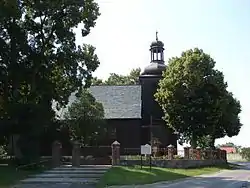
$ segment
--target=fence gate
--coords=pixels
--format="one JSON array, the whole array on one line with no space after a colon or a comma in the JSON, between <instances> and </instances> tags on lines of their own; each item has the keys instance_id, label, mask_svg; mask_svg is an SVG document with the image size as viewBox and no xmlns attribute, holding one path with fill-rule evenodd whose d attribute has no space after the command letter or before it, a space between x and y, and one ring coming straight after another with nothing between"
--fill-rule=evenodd
<instances>
[{"instance_id":1,"label":"fence gate","mask_svg":"<svg viewBox=\"0 0 250 188\"><path fill-rule=\"evenodd\" d=\"M80 159L82 165L111 165L112 161L111 157L112 153L112 151L111 146L83 146L80 151L81 161Z\"/></svg>"}]
</instances>

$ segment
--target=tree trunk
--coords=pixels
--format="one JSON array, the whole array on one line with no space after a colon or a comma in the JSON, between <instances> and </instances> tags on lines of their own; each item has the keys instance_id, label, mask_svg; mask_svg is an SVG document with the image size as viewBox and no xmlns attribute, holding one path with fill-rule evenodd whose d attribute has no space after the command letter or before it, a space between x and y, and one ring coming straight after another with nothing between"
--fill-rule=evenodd
<instances>
[{"instance_id":1,"label":"tree trunk","mask_svg":"<svg viewBox=\"0 0 250 188\"><path fill-rule=\"evenodd\" d=\"M211 137L209 145L210 148L215 149L215 138L213 137Z\"/></svg>"},{"instance_id":2,"label":"tree trunk","mask_svg":"<svg viewBox=\"0 0 250 188\"><path fill-rule=\"evenodd\" d=\"M196 148L197 146L197 137L194 135L192 135L190 143L191 144L191 148Z\"/></svg>"},{"instance_id":3,"label":"tree trunk","mask_svg":"<svg viewBox=\"0 0 250 188\"><path fill-rule=\"evenodd\" d=\"M11 135L10 140L10 146L11 154L17 159L21 159L23 157L20 147L18 143L20 136L21 135Z\"/></svg>"}]
</instances>

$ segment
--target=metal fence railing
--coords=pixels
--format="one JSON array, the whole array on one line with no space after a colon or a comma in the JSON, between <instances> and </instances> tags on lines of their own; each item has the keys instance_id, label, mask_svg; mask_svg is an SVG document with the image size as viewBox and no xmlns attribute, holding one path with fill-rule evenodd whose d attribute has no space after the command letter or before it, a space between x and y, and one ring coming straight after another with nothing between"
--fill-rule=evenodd
<instances>
[{"instance_id":1,"label":"metal fence railing","mask_svg":"<svg viewBox=\"0 0 250 188\"><path fill-rule=\"evenodd\" d=\"M188 159L193 160L197 160L216 159L226 159L226 155L224 151L215 149L216 150L212 150L208 149L209 150L203 149L205 150L199 149L189 149L189 152ZM120 153L121 159L141 159L141 157L140 148L120 148ZM169 149L167 148L154 148L153 146L152 150L152 154L151 156L155 159L168 159L169 157ZM183 155L185 154L184 150L181 150L173 149L173 159L184 159L185 156Z\"/></svg>"}]
</instances>

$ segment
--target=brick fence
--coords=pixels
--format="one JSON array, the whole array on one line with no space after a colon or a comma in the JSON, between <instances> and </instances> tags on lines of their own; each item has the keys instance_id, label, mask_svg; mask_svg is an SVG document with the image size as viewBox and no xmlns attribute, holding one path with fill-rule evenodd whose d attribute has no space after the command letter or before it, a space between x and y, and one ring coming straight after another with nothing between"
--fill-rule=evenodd
<instances>
[{"instance_id":1,"label":"brick fence","mask_svg":"<svg viewBox=\"0 0 250 188\"><path fill-rule=\"evenodd\" d=\"M151 165L154 166L172 168L189 168L194 167L209 166L223 164L227 163L227 156L225 151L224 150L216 149L212 149L208 148L204 150L200 148L192 149L194 148L185 147L184 150L184 155L183 159L176 159L175 156L176 152L176 148L173 148L175 147L171 145L166 148L167 151L165 155L166 155L164 159L162 158L153 158L151 161ZM112 144L112 165L132 166L141 164L144 165L149 165L149 160L131 159L121 159L120 152L120 145L121 144L116 141ZM153 153L153 155L158 155L154 153ZM161 151L159 150L154 150L157 151Z\"/></svg>"},{"instance_id":2,"label":"brick fence","mask_svg":"<svg viewBox=\"0 0 250 188\"><path fill-rule=\"evenodd\" d=\"M151 160L151 165L160 167L177 168L186 168L204 166L208 166L227 163L227 158L226 151L218 149L215 150L207 148L205 151L200 148L193 149L188 147L184 148L184 158L176 158L176 154L177 152L175 147L171 145L164 149L166 150L162 154L156 153L162 151L154 147L152 155L155 157ZM112 163L113 166L122 165L128 166L132 165L140 165L141 163L144 165L149 165L149 161L147 156L147 160L140 160L140 158L129 159L125 159L121 157L121 145L118 141L114 141L110 147ZM52 146L52 160L54 168L61 165L61 152L62 146L59 141L55 141ZM81 162L80 161L81 154L80 150L81 148L79 142L74 142L72 152L72 165L76 167L80 166ZM141 149L136 148L138 152ZM161 157L156 157L154 156L160 156Z\"/></svg>"}]
</instances>

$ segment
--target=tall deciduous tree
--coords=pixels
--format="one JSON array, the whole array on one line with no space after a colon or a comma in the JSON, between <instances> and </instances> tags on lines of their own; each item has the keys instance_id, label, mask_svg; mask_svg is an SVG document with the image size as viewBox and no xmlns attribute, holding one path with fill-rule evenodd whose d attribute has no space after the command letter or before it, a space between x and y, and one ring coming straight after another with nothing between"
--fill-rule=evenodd
<instances>
[{"instance_id":1,"label":"tall deciduous tree","mask_svg":"<svg viewBox=\"0 0 250 188\"><path fill-rule=\"evenodd\" d=\"M223 73L215 69L215 61L207 54L200 49L195 48L194 50L190 50L183 52L181 56L170 59L167 69L163 74L163 79L159 82L159 87L155 95L156 99L162 108L165 114L164 118L168 126L179 133L180 139L186 141L190 141L192 146L196 147L198 143L202 143L202 139L209 136L210 146L214 146L215 139L223 137L227 135L231 137L238 134L241 127L239 116L241 109L239 101L233 97L232 93L227 91L227 84L224 80Z\"/></svg>"},{"instance_id":2,"label":"tall deciduous tree","mask_svg":"<svg viewBox=\"0 0 250 188\"><path fill-rule=\"evenodd\" d=\"M135 69L132 69L130 73L127 75L120 75L115 73L111 73L107 80L103 81L102 80L95 77L92 80L92 85L132 85L139 84L139 78L141 71L140 67Z\"/></svg>"},{"instance_id":3,"label":"tall deciduous tree","mask_svg":"<svg viewBox=\"0 0 250 188\"><path fill-rule=\"evenodd\" d=\"M83 90L83 91L76 101L71 104L68 109L68 111L65 116L65 119L69 129L71 133L72 139L76 140L80 140L84 145L93 145L97 143L98 139L102 138L102 137L106 131L105 123L103 119L104 117L104 110L102 104L96 101L96 100L87 90Z\"/></svg>"},{"instance_id":4,"label":"tall deciduous tree","mask_svg":"<svg viewBox=\"0 0 250 188\"><path fill-rule=\"evenodd\" d=\"M85 44L76 47L76 39L74 31L77 27L82 30L82 38L90 33L90 29L95 26L95 22L99 15L99 6L92 0L45 0L41 1L25 0L8 0L0 2L0 104L1 131L11 134L15 133L20 134L24 134L28 133L34 136L35 132L39 132L39 127L49 122L54 116L53 111L51 108L53 100L57 101L58 108L68 103L68 98L71 93L82 88L83 82L85 87L89 86L93 71L95 71L99 64L98 58L95 54L95 47ZM29 137L26 134L25 138Z\"/></svg>"}]
</instances>

